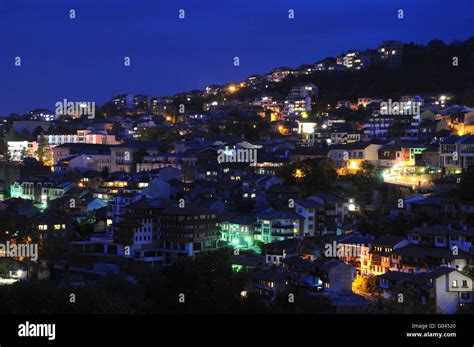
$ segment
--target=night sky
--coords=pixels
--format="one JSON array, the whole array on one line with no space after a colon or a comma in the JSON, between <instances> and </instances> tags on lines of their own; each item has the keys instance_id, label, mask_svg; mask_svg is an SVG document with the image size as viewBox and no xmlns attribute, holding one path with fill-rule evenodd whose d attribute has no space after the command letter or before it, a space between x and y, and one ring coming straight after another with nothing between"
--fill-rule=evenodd
<instances>
[{"instance_id":1,"label":"night sky","mask_svg":"<svg viewBox=\"0 0 474 347\"><path fill-rule=\"evenodd\" d=\"M277 66L296 66L305 63L312 63L327 56L334 56L349 49L375 48L382 40L393 39L424 44L435 37L449 42L456 39L463 40L474 34L474 0L224 0L28 0L0 0L0 116L12 113L25 113L34 108L48 108L54 111L54 102L66 98L72 101L93 101L102 104L116 94L127 93L169 96L179 92L203 88L207 85L244 80L248 75L267 72ZM181 7L186 10L186 20L178 20L178 12ZM405 20L396 18L399 7L405 10ZM125 67L122 62L125 56L131 56L131 67ZM22 67L14 67L15 56L22 57ZM69 9L76 9L76 20L69 20ZM295 9L295 20L288 20L288 9ZM240 56L240 67L233 67L233 56Z\"/></svg>"}]
</instances>

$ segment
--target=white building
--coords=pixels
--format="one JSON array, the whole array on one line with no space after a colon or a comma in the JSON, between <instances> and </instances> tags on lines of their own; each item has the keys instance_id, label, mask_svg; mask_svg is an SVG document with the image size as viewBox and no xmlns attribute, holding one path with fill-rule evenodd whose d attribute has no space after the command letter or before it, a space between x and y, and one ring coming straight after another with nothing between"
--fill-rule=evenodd
<instances>
[{"instance_id":1,"label":"white building","mask_svg":"<svg viewBox=\"0 0 474 347\"><path fill-rule=\"evenodd\" d=\"M34 158L38 149L38 143L35 141L8 141L7 146L8 144L8 152L12 161L20 162L26 157Z\"/></svg>"},{"instance_id":2,"label":"white building","mask_svg":"<svg viewBox=\"0 0 474 347\"><path fill-rule=\"evenodd\" d=\"M107 144L111 145L120 144L121 142L116 139L115 135L109 134L105 132L94 132L91 130L78 130L76 134L45 135L44 136L48 142L52 147L67 143L97 144ZM38 136L38 142L40 139L41 135Z\"/></svg>"}]
</instances>

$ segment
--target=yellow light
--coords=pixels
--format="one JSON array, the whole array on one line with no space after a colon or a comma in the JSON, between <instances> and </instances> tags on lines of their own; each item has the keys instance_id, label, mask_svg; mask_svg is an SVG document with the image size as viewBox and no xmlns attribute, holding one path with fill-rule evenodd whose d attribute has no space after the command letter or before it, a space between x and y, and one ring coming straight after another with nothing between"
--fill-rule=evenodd
<instances>
[{"instance_id":1,"label":"yellow light","mask_svg":"<svg viewBox=\"0 0 474 347\"><path fill-rule=\"evenodd\" d=\"M349 164L349 169L354 170L358 170L359 168L359 166L357 162L355 161L350 161Z\"/></svg>"},{"instance_id":2,"label":"yellow light","mask_svg":"<svg viewBox=\"0 0 474 347\"><path fill-rule=\"evenodd\" d=\"M231 85L228 87L228 91L231 93L235 93L238 89L236 85Z\"/></svg>"},{"instance_id":3,"label":"yellow light","mask_svg":"<svg viewBox=\"0 0 474 347\"><path fill-rule=\"evenodd\" d=\"M297 178L301 178L305 177L305 176L304 172L300 169L296 169L293 175L293 177Z\"/></svg>"}]
</instances>

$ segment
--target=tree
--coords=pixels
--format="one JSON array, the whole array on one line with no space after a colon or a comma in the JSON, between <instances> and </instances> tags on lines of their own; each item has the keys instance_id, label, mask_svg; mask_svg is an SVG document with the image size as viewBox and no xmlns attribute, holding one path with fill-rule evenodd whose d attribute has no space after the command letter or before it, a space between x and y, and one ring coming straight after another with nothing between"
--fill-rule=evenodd
<instances>
[{"instance_id":1,"label":"tree","mask_svg":"<svg viewBox=\"0 0 474 347\"><path fill-rule=\"evenodd\" d=\"M363 293L368 294L373 294L377 292L378 290L376 277L362 276L359 275L353 283L353 287L357 290Z\"/></svg>"},{"instance_id":2,"label":"tree","mask_svg":"<svg viewBox=\"0 0 474 347\"><path fill-rule=\"evenodd\" d=\"M283 179L285 184L299 187L302 192L306 195L310 195L318 191L326 191L330 189L336 178L336 171L332 162L328 159L321 159L318 158L314 159L306 159L285 165L277 170L276 174L279 178Z\"/></svg>"},{"instance_id":3,"label":"tree","mask_svg":"<svg viewBox=\"0 0 474 347\"><path fill-rule=\"evenodd\" d=\"M465 170L461 177L460 187L459 192L459 197L463 200L468 201L472 201L474 198L474 166L469 166L467 170Z\"/></svg>"},{"instance_id":4,"label":"tree","mask_svg":"<svg viewBox=\"0 0 474 347\"><path fill-rule=\"evenodd\" d=\"M20 158L22 161L26 158L28 158L28 152L27 148L22 148L20 156Z\"/></svg>"},{"instance_id":5,"label":"tree","mask_svg":"<svg viewBox=\"0 0 474 347\"><path fill-rule=\"evenodd\" d=\"M437 312L434 307L428 303L422 303L422 297L428 298L425 294L408 282L402 282L393 288L392 295L389 299L383 299L381 298L375 307L377 313L400 314L433 314Z\"/></svg>"},{"instance_id":6,"label":"tree","mask_svg":"<svg viewBox=\"0 0 474 347\"><path fill-rule=\"evenodd\" d=\"M5 133L4 137L5 141L5 142L12 141L18 141L22 140L22 138L20 134L12 127Z\"/></svg>"},{"instance_id":7,"label":"tree","mask_svg":"<svg viewBox=\"0 0 474 347\"><path fill-rule=\"evenodd\" d=\"M53 166L52 153L51 148L44 134L41 134L38 141L38 149L35 153L39 161L45 165L49 166Z\"/></svg>"},{"instance_id":8,"label":"tree","mask_svg":"<svg viewBox=\"0 0 474 347\"><path fill-rule=\"evenodd\" d=\"M462 271L463 274L472 278L474 278L474 267L469 266L465 266Z\"/></svg>"},{"instance_id":9,"label":"tree","mask_svg":"<svg viewBox=\"0 0 474 347\"><path fill-rule=\"evenodd\" d=\"M119 135L124 129L121 123L122 122L114 122L112 126L112 131L111 129L112 134Z\"/></svg>"}]
</instances>

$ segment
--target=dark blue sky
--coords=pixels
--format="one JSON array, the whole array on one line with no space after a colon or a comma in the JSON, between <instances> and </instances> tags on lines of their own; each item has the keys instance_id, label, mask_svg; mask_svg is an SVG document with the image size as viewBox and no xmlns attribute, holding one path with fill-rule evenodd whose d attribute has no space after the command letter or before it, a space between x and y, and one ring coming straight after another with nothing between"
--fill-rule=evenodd
<instances>
[{"instance_id":1,"label":"dark blue sky","mask_svg":"<svg viewBox=\"0 0 474 347\"><path fill-rule=\"evenodd\" d=\"M277 66L286 65L292 67L305 63L311 63L326 56L335 55L352 48L375 48L383 39L398 39L407 42L425 43L434 38L439 38L449 42L455 39L463 40L474 34L474 0L166 0L0 0L0 115L11 113L24 113L37 107L54 109L54 102L66 98L72 101L94 101L101 104L116 94L128 92L162 96L204 87L209 84L243 80L247 75L266 72ZM186 20L178 20L178 11L181 7L186 10ZM405 20L398 20L396 16L399 7L405 10ZM14 67L14 56L22 57L22 68ZM132 65L127 68L123 66L123 56L130 56ZM233 56L240 56L241 67L233 67ZM76 10L76 20L69 20L68 11L72 8ZM295 10L295 20L288 20L287 14L290 8Z\"/></svg>"}]
</instances>

